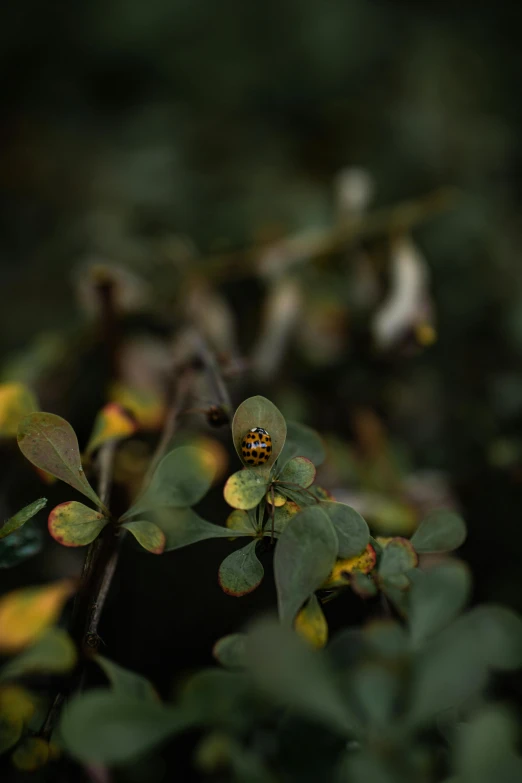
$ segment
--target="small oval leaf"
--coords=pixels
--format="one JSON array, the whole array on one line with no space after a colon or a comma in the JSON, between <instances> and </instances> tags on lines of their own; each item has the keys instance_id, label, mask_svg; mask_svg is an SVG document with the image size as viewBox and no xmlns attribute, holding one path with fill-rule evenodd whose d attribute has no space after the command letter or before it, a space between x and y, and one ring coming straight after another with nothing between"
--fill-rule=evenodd
<instances>
[{"instance_id":1,"label":"small oval leaf","mask_svg":"<svg viewBox=\"0 0 522 783\"><path fill-rule=\"evenodd\" d=\"M466 526L462 518L457 514L446 509L431 512L419 525L411 539L412 544L418 553L432 553L453 551L462 545L466 538Z\"/></svg>"},{"instance_id":2,"label":"small oval leaf","mask_svg":"<svg viewBox=\"0 0 522 783\"><path fill-rule=\"evenodd\" d=\"M84 546L92 542L99 534L109 521L103 514L76 501L68 501L57 506L50 512L48 520L48 528L51 535L57 542L65 546L72 547Z\"/></svg>"},{"instance_id":3,"label":"small oval leaf","mask_svg":"<svg viewBox=\"0 0 522 783\"><path fill-rule=\"evenodd\" d=\"M256 555L256 548L258 541L256 540L250 542L244 547L231 553L221 564L218 577L220 585L224 592L233 596L239 597L253 591L259 585L263 578L264 574L264 570L262 565Z\"/></svg>"},{"instance_id":4,"label":"small oval leaf","mask_svg":"<svg viewBox=\"0 0 522 783\"><path fill-rule=\"evenodd\" d=\"M122 527L129 531L143 548L154 554L163 554L166 543L166 536L159 526L151 522L143 520L134 521L123 523Z\"/></svg>"},{"instance_id":5,"label":"small oval leaf","mask_svg":"<svg viewBox=\"0 0 522 783\"><path fill-rule=\"evenodd\" d=\"M332 570L337 556L338 544L335 530L329 518L322 509L310 506L299 512L284 529L279 539L274 556L274 568L278 599L279 614L283 622L292 623L297 613L303 604L311 595L325 581Z\"/></svg>"},{"instance_id":6,"label":"small oval leaf","mask_svg":"<svg viewBox=\"0 0 522 783\"><path fill-rule=\"evenodd\" d=\"M224 497L227 503L234 508L239 509L248 510L257 506L264 496L266 492L267 483L263 476L257 471L251 468L247 468L232 474L227 481L224 488Z\"/></svg>"},{"instance_id":7,"label":"small oval leaf","mask_svg":"<svg viewBox=\"0 0 522 783\"><path fill-rule=\"evenodd\" d=\"M335 529L339 543L339 557L344 558L352 558L362 553L368 545L370 533L367 523L359 513L349 506L345 504L333 501L321 502L321 507L328 515Z\"/></svg>"},{"instance_id":8,"label":"small oval leaf","mask_svg":"<svg viewBox=\"0 0 522 783\"><path fill-rule=\"evenodd\" d=\"M243 462L241 446L243 438L249 430L255 427L262 427L268 432L272 440L272 451L269 459L264 464L252 469L267 475L271 466L280 454L285 444L287 428L285 419L276 406L266 398L258 395L247 399L236 410L232 424L232 433L234 445L239 458Z\"/></svg>"},{"instance_id":9,"label":"small oval leaf","mask_svg":"<svg viewBox=\"0 0 522 783\"><path fill-rule=\"evenodd\" d=\"M278 481L285 483L295 484L303 488L307 488L313 484L316 474L316 470L314 465L308 458L301 456L296 456L287 462L278 477Z\"/></svg>"},{"instance_id":10,"label":"small oval leaf","mask_svg":"<svg viewBox=\"0 0 522 783\"><path fill-rule=\"evenodd\" d=\"M241 669L246 665L245 654L245 645L246 635L242 633L235 633L223 637L216 642L212 650L213 657L223 666L230 669Z\"/></svg>"},{"instance_id":11,"label":"small oval leaf","mask_svg":"<svg viewBox=\"0 0 522 783\"><path fill-rule=\"evenodd\" d=\"M89 483L83 471L77 438L72 426L64 419L54 414L41 412L35 412L25 417L20 423L17 436L19 448L27 459L38 468L62 480L86 496L98 507L103 508L103 504Z\"/></svg>"},{"instance_id":12,"label":"small oval leaf","mask_svg":"<svg viewBox=\"0 0 522 783\"><path fill-rule=\"evenodd\" d=\"M0 539L4 538L21 527L47 505L47 498L41 498L24 507L0 527Z\"/></svg>"},{"instance_id":13,"label":"small oval leaf","mask_svg":"<svg viewBox=\"0 0 522 783\"><path fill-rule=\"evenodd\" d=\"M469 571L463 563L456 561L450 561L423 571L417 571L412 577L412 585L410 591L409 624L413 642L417 645L441 630L453 620L462 610L468 601L471 590L471 579Z\"/></svg>"}]
</instances>

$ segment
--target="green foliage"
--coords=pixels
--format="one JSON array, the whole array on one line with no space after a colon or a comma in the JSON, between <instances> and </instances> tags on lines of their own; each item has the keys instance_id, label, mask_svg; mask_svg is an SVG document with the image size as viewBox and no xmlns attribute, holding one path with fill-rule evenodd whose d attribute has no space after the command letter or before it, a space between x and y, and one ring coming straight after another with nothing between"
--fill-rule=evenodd
<instances>
[{"instance_id":1,"label":"green foliage","mask_svg":"<svg viewBox=\"0 0 522 783\"><path fill-rule=\"evenodd\" d=\"M153 518L164 533L166 537L165 552L181 548L200 541L212 538L230 538L230 532L227 528L212 524L204 520L190 508L184 509L169 509L158 512ZM236 535L251 535L251 531L234 531Z\"/></svg>"},{"instance_id":2,"label":"green foliage","mask_svg":"<svg viewBox=\"0 0 522 783\"><path fill-rule=\"evenodd\" d=\"M422 521L416 530L412 538L412 543L418 553L443 552L448 552L458 548L464 543L466 536L466 525L460 516L447 510L440 510L433 512Z\"/></svg>"},{"instance_id":3,"label":"green foliage","mask_svg":"<svg viewBox=\"0 0 522 783\"><path fill-rule=\"evenodd\" d=\"M215 468L211 455L201 449L185 446L173 450L162 459L155 471L149 484L128 511L122 516L122 520L159 509L170 508L182 508L191 506L199 502L209 489L215 476Z\"/></svg>"},{"instance_id":4,"label":"green foliage","mask_svg":"<svg viewBox=\"0 0 522 783\"><path fill-rule=\"evenodd\" d=\"M126 669L112 661L98 654L94 659L102 669L110 682L113 692L119 696L137 699L147 702L152 702L157 703L159 698L154 688L149 681L140 675Z\"/></svg>"},{"instance_id":5,"label":"green foliage","mask_svg":"<svg viewBox=\"0 0 522 783\"><path fill-rule=\"evenodd\" d=\"M285 444L279 458L279 463L284 466L291 459L296 456L302 456L310 460L316 467L324 463L325 453L323 442L319 435L311 428L298 422L292 421L287 421L287 435Z\"/></svg>"},{"instance_id":6,"label":"green foliage","mask_svg":"<svg viewBox=\"0 0 522 783\"><path fill-rule=\"evenodd\" d=\"M176 710L165 706L158 702L127 694L97 689L73 698L64 711L60 726L60 736L65 749L75 758L84 762L113 765L127 762L150 750L170 736L185 729L190 725L186 718Z\"/></svg>"},{"instance_id":7,"label":"green foliage","mask_svg":"<svg viewBox=\"0 0 522 783\"><path fill-rule=\"evenodd\" d=\"M255 508L266 494L267 484L262 475L254 468L245 468L229 477L224 489L224 496L226 501L234 508L244 510L249 510Z\"/></svg>"},{"instance_id":8,"label":"green foliage","mask_svg":"<svg viewBox=\"0 0 522 783\"><path fill-rule=\"evenodd\" d=\"M70 671L76 663L76 649L70 637L63 629L53 628L48 630L33 644L3 666L0 670L0 682L14 679L36 673L60 673Z\"/></svg>"},{"instance_id":9,"label":"green foliage","mask_svg":"<svg viewBox=\"0 0 522 783\"><path fill-rule=\"evenodd\" d=\"M242 548L232 553L225 558L221 564L219 570L219 582L225 593L238 597L246 594L254 590L259 585L263 578L264 574L264 569L257 557L256 552L258 541L254 540Z\"/></svg>"},{"instance_id":10,"label":"green foliage","mask_svg":"<svg viewBox=\"0 0 522 783\"><path fill-rule=\"evenodd\" d=\"M413 642L417 645L444 628L461 612L469 599L471 588L471 578L468 570L461 562L449 562L434 567L424 572L415 572L412 576L413 584L410 592L409 611L408 615L410 630Z\"/></svg>"},{"instance_id":11,"label":"green foliage","mask_svg":"<svg viewBox=\"0 0 522 783\"><path fill-rule=\"evenodd\" d=\"M19 424L17 437L19 447L25 457L37 467L62 480L87 497L98 507L103 508L103 505L86 478L81 461L77 438L71 425L64 419L54 414L48 413L36 412L28 415Z\"/></svg>"},{"instance_id":12,"label":"green foliage","mask_svg":"<svg viewBox=\"0 0 522 783\"><path fill-rule=\"evenodd\" d=\"M279 613L282 621L288 624L292 622L300 608L313 592L326 580L332 569L338 553L338 542L335 529L327 514L320 507L308 507L296 515L284 529L278 542L274 558L274 569L278 598Z\"/></svg>"},{"instance_id":13,"label":"green foliage","mask_svg":"<svg viewBox=\"0 0 522 783\"><path fill-rule=\"evenodd\" d=\"M335 529L338 541L338 556L341 558L350 558L360 554L366 547L369 542L370 532L367 524L360 514L350 507L344 504L332 501L321 502L321 509L326 512Z\"/></svg>"},{"instance_id":14,"label":"green foliage","mask_svg":"<svg viewBox=\"0 0 522 783\"><path fill-rule=\"evenodd\" d=\"M315 479L316 471L314 465L310 459L302 456L296 456L289 460L278 475L278 481L283 483L294 484L305 489L312 485Z\"/></svg>"},{"instance_id":15,"label":"green foliage","mask_svg":"<svg viewBox=\"0 0 522 783\"><path fill-rule=\"evenodd\" d=\"M245 646L246 634L236 633L223 637L216 642L212 651L215 658L222 666L232 669L242 669L246 664L246 657Z\"/></svg>"}]
</instances>

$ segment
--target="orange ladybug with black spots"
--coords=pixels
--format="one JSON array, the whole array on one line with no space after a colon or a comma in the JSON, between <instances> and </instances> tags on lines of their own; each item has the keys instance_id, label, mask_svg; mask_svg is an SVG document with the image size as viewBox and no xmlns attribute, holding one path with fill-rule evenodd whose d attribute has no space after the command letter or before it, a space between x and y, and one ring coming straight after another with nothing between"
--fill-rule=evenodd
<instances>
[{"instance_id":1,"label":"orange ladybug with black spots","mask_svg":"<svg viewBox=\"0 0 522 783\"><path fill-rule=\"evenodd\" d=\"M260 427L254 427L247 432L242 441L241 447L243 459L246 464L252 466L258 466L266 463L269 459L272 452L272 440L270 434L264 429Z\"/></svg>"}]
</instances>

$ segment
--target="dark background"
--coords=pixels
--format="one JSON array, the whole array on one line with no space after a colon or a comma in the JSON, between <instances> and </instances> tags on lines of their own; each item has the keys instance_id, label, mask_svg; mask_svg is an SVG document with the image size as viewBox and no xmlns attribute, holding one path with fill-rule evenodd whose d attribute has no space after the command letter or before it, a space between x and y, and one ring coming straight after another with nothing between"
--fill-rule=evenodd
<instances>
[{"instance_id":1,"label":"dark background","mask_svg":"<svg viewBox=\"0 0 522 783\"><path fill-rule=\"evenodd\" d=\"M346 409L361 402L375 409L407 450L414 467L444 470L471 531L463 553L476 575L476 599L498 600L522 610L520 566L522 487L522 423L521 120L520 10L513 4L347 0L264 2L167 0L48 3L21 0L0 10L0 59L3 83L0 158L0 336L6 379L15 357L23 356L39 335L54 334L68 343L89 330L72 295L75 271L81 260L98 255L141 273L155 285L177 286L160 264L165 237L188 236L202 255L221 247L247 245L269 226L287 232L328 224L333 207L332 180L344 166L363 166L376 181L375 207L422 196L441 186L457 186L461 195L451 208L416 229L414 237L429 263L439 336L435 346L411 356L396 352L375 357L363 338L329 366L313 366L292 353L276 379L264 385L247 378L233 388L235 404L249 393L298 398L308 424L349 441L352 435ZM211 643L275 601L267 560L267 578L259 591L238 601L222 594L215 579L219 563L230 548L219 540L163 556L161 564L130 548L121 565L101 629L109 656L152 677L165 692L184 672L210 661ZM47 387L52 409L70 419L84 444L105 390L100 345L79 341L55 380L63 395ZM249 274L220 285L240 323L241 349L249 350L264 288ZM13 511L41 489L12 447L4 446L1 492L6 511ZM6 587L49 579L71 564L48 543L43 554L0 576ZM332 627L359 620L365 610L350 596L331 607ZM410 416L397 417L390 402L389 388L406 388L416 405ZM176 320L148 315L138 327L146 333L168 334ZM213 521L223 522L226 510L217 489L201 510ZM48 490L52 503L70 498L63 485Z\"/></svg>"}]
</instances>

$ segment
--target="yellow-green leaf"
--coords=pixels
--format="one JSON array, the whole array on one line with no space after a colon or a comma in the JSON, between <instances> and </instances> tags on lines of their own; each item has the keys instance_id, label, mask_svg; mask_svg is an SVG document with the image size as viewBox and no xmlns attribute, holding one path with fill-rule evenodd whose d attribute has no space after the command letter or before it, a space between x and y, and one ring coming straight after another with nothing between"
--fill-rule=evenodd
<instances>
[{"instance_id":1,"label":"yellow-green leaf","mask_svg":"<svg viewBox=\"0 0 522 783\"><path fill-rule=\"evenodd\" d=\"M226 521L226 527L232 531L238 531L245 535L249 535L253 536L256 535L256 530L255 523L248 512L243 510L235 509L228 517ZM231 541L235 540L235 537L230 539Z\"/></svg>"},{"instance_id":2,"label":"yellow-green leaf","mask_svg":"<svg viewBox=\"0 0 522 783\"><path fill-rule=\"evenodd\" d=\"M41 587L19 589L6 594L0 600L0 654L12 654L17 652L37 640L47 628L55 623L59 616L65 603L75 590L74 582L70 580L63 580Z\"/></svg>"},{"instance_id":3,"label":"yellow-green leaf","mask_svg":"<svg viewBox=\"0 0 522 783\"><path fill-rule=\"evenodd\" d=\"M136 422L133 418L122 406L117 403L112 402L104 406L98 414L96 418L91 436L85 450L85 455L89 457L104 444L111 441L124 439L133 434L137 428Z\"/></svg>"},{"instance_id":4,"label":"yellow-green leaf","mask_svg":"<svg viewBox=\"0 0 522 783\"><path fill-rule=\"evenodd\" d=\"M32 695L25 689L16 685L7 685L0 688L0 753L4 752L18 742L22 734L24 727L32 717L35 711L35 705Z\"/></svg>"},{"instance_id":5,"label":"yellow-green leaf","mask_svg":"<svg viewBox=\"0 0 522 783\"><path fill-rule=\"evenodd\" d=\"M68 501L57 506L49 513L48 528L51 535L57 542L65 546L72 547L84 546L92 542L99 534L109 521L103 514L76 501Z\"/></svg>"},{"instance_id":6,"label":"yellow-green leaf","mask_svg":"<svg viewBox=\"0 0 522 783\"><path fill-rule=\"evenodd\" d=\"M267 485L265 478L256 470L249 468L237 472L230 476L224 487L224 497L228 504L234 508L246 510L251 509L257 506L265 494Z\"/></svg>"},{"instance_id":7,"label":"yellow-green leaf","mask_svg":"<svg viewBox=\"0 0 522 783\"><path fill-rule=\"evenodd\" d=\"M276 508L280 508L285 505L287 501L286 497L280 493L275 491L273 493L270 489L266 495L266 499L268 503Z\"/></svg>"},{"instance_id":8,"label":"yellow-green leaf","mask_svg":"<svg viewBox=\"0 0 522 783\"><path fill-rule=\"evenodd\" d=\"M35 397L28 387L20 383L6 383L0 385L0 437L16 437L19 423L27 414L37 410L38 405Z\"/></svg>"},{"instance_id":9,"label":"yellow-green leaf","mask_svg":"<svg viewBox=\"0 0 522 783\"><path fill-rule=\"evenodd\" d=\"M27 737L16 748L12 756L12 761L15 767L22 771L33 772L45 765L49 759L49 743L38 737Z\"/></svg>"},{"instance_id":10,"label":"yellow-green leaf","mask_svg":"<svg viewBox=\"0 0 522 783\"><path fill-rule=\"evenodd\" d=\"M320 604L315 594L313 594L305 605L299 612L296 617L294 625L296 632L309 643L312 647L321 648L326 645L328 638L328 626Z\"/></svg>"},{"instance_id":11,"label":"yellow-green leaf","mask_svg":"<svg viewBox=\"0 0 522 783\"><path fill-rule=\"evenodd\" d=\"M122 408L129 410L137 423L140 429L149 430L155 430L161 427L165 416L166 408L164 399L153 389L145 389L137 388L118 383L112 386L109 395L112 402L119 404Z\"/></svg>"},{"instance_id":12,"label":"yellow-green leaf","mask_svg":"<svg viewBox=\"0 0 522 783\"><path fill-rule=\"evenodd\" d=\"M126 529L133 535L140 545L148 551L154 554L162 554L165 548L166 540L166 536L159 526L151 522L143 520L134 521L123 523L122 527Z\"/></svg>"},{"instance_id":13,"label":"yellow-green leaf","mask_svg":"<svg viewBox=\"0 0 522 783\"><path fill-rule=\"evenodd\" d=\"M263 464L252 469L267 476L270 468L281 452L285 443L287 429L285 419L276 406L263 396L255 396L245 400L237 409L232 424L232 431L234 446L239 457L242 462L242 440L251 428L260 427L268 432L272 441L272 451L269 459Z\"/></svg>"},{"instance_id":14,"label":"yellow-green leaf","mask_svg":"<svg viewBox=\"0 0 522 783\"><path fill-rule=\"evenodd\" d=\"M98 507L103 507L102 503L86 478L82 465L76 434L70 424L64 419L54 414L41 412L28 414L20 423L17 436L19 447L26 458L35 466L62 480L86 496Z\"/></svg>"},{"instance_id":15,"label":"yellow-green leaf","mask_svg":"<svg viewBox=\"0 0 522 783\"><path fill-rule=\"evenodd\" d=\"M41 498L24 507L0 527L0 540L21 527L47 505L47 498Z\"/></svg>"}]
</instances>

